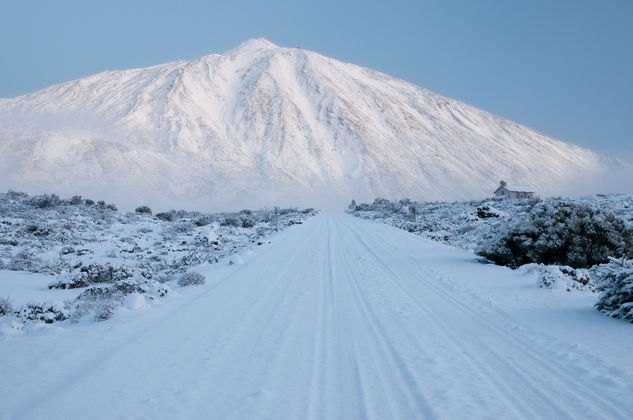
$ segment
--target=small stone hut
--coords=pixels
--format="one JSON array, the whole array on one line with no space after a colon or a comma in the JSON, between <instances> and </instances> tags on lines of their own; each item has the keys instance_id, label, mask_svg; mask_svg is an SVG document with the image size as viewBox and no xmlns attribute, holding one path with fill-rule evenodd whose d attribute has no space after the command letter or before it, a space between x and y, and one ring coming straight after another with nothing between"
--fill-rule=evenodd
<instances>
[{"instance_id":1,"label":"small stone hut","mask_svg":"<svg viewBox=\"0 0 633 420\"><path fill-rule=\"evenodd\" d=\"M518 198L534 198L534 191L526 187L510 186L504 181L500 181L500 185L494 192L494 196L497 198L509 199Z\"/></svg>"}]
</instances>

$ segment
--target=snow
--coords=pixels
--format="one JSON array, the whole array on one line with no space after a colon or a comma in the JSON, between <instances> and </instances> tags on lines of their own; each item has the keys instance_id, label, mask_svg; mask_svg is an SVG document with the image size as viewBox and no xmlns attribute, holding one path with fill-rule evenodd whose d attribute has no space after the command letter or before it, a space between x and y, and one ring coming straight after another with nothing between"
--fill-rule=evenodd
<instances>
[{"instance_id":1,"label":"snow","mask_svg":"<svg viewBox=\"0 0 633 420\"><path fill-rule=\"evenodd\" d=\"M427 200L473 199L491 195L500 180L531 185L539 195L604 192L630 187L630 165L551 138L526 127L373 70L345 63L303 49L279 47L263 39L254 39L227 52L145 68L104 72L0 102L0 188L98 196L127 208L142 202L158 207L231 209L297 205L336 209L353 197L364 201L378 197L395 198L405 196ZM623 172L609 177L605 173L617 169ZM613 179L622 179L621 185L614 185Z\"/></svg>"},{"instance_id":2,"label":"snow","mask_svg":"<svg viewBox=\"0 0 633 420\"><path fill-rule=\"evenodd\" d=\"M233 264L241 260L233 254L245 248L265 246L270 243L268 235L298 223L315 214L313 209L300 210L288 208L273 210L243 210L238 213L203 214L198 212L172 211L152 216L150 208L140 206L135 213L117 211L116 206L75 196L70 199L61 199L54 195L30 196L23 192L0 193L0 308L6 298L12 309L0 311L13 313L5 323L0 317L0 324L20 325L20 329L30 330L34 318L57 322L70 318L75 322L90 315L99 320L107 319L122 306L143 306L139 300L126 301L127 295L142 292L148 300L160 299L170 292L170 286L181 285L182 276L192 267L204 262ZM59 313L57 302L65 309Z\"/></svg>"},{"instance_id":3,"label":"snow","mask_svg":"<svg viewBox=\"0 0 633 420\"><path fill-rule=\"evenodd\" d=\"M32 302L62 301L68 299L74 299L80 292L76 290L49 289L48 286L54 280L53 276L46 274L4 270L0 270L0 297L10 297L13 304L16 307Z\"/></svg>"},{"instance_id":4,"label":"snow","mask_svg":"<svg viewBox=\"0 0 633 420\"><path fill-rule=\"evenodd\" d=\"M539 202L553 206L565 203L590 207L597 211L610 213L622 220L629 229L633 229L633 194L600 194L578 198L562 198L558 197L539 199L504 199L492 198L475 201L437 202L412 201L408 199L393 201L378 198L371 203L359 203L351 214L366 219L377 220L449 245L472 250L495 234L507 232L511 223L526 216L532 207ZM404 207L415 210L415 217L403 212Z\"/></svg>"},{"instance_id":5,"label":"snow","mask_svg":"<svg viewBox=\"0 0 633 420\"><path fill-rule=\"evenodd\" d=\"M57 324L25 334L0 336L0 418L85 418L87 412L93 418L405 418L629 418L633 407L633 336L630 323L605 317L593 309L595 294L580 292L572 293L535 287L536 277L504 268L480 263L471 251L454 249L389 226L341 214L325 213L273 235L271 245L240 253L241 264L204 264L195 269L207 277L207 285L185 289L153 303L150 310L120 312L111 320L99 323Z\"/></svg>"},{"instance_id":6,"label":"snow","mask_svg":"<svg viewBox=\"0 0 633 420\"><path fill-rule=\"evenodd\" d=\"M145 309L149 307L147 303L143 294L137 293L132 293L126 297L125 304L125 308L132 310Z\"/></svg>"}]
</instances>

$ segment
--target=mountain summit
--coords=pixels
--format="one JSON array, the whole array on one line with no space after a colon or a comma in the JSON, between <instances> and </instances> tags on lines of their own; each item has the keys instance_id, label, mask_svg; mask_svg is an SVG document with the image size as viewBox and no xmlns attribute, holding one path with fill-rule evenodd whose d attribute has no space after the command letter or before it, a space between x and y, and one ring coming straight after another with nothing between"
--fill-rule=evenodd
<instances>
[{"instance_id":1,"label":"mountain summit","mask_svg":"<svg viewBox=\"0 0 633 420\"><path fill-rule=\"evenodd\" d=\"M238 46L226 52L224 55L229 55L245 54L252 53L258 51L275 49L280 48L268 40L264 38L254 38L248 40L244 42Z\"/></svg>"},{"instance_id":2,"label":"mountain summit","mask_svg":"<svg viewBox=\"0 0 633 420\"><path fill-rule=\"evenodd\" d=\"M502 179L527 185L540 194L566 194L579 180L588 179L620 163L588 150L553 139L521 125L384 74L297 48L281 48L262 38L249 40L222 55L209 55L190 61L178 61L146 68L101 73L0 102L0 188L90 194L96 198L175 207L194 207L204 204L220 208L284 205L341 206L350 199L397 198L407 196L420 200L446 200L489 196Z\"/></svg>"}]
</instances>

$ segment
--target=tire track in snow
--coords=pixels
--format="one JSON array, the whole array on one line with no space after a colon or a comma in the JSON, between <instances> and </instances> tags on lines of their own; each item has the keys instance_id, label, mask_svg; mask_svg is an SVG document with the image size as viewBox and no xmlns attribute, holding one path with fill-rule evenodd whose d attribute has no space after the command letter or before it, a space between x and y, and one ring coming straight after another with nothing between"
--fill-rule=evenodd
<instances>
[{"instance_id":1,"label":"tire track in snow","mask_svg":"<svg viewBox=\"0 0 633 420\"><path fill-rule=\"evenodd\" d=\"M106 366L118 358L124 358L130 348L140 343L149 336L158 332L174 321L173 312L169 312L155 320L152 324L147 324L141 331L135 330L126 334L125 346L111 345L106 348L100 348L96 354L88 360L84 360L82 364L62 383L50 388L36 398L18 406L15 411L15 416L21 417L30 415L48 402L53 401L56 397L77 387L77 383L85 381L88 376L93 375L95 371L106 371ZM250 265L263 258L262 252L253 258L248 264L240 266L230 273L209 286L198 295L179 302L173 309L179 313L179 320L197 303L205 300L219 288L224 286Z\"/></svg>"},{"instance_id":2,"label":"tire track in snow","mask_svg":"<svg viewBox=\"0 0 633 420\"><path fill-rule=\"evenodd\" d=\"M371 418L367 410L370 400L367 396L367 392L358 363L356 346L351 337L354 325L349 317L346 297L341 293L337 254L335 248L335 231L329 218L327 218L323 234L320 291L319 320L317 326L312 375L310 402L303 418L315 419L328 418Z\"/></svg>"},{"instance_id":3,"label":"tire track in snow","mask_svg":"<svg viewBox=\"0 0 633 420\"><path fill-rule=\"evenodd\" d=\"M440 323L438 319L433 312L422 307L413 302L414 307L424 315L424 317L432 320L434 329L451 342L454 349L460 349L456 353L464 357L469 364L471 368L475 370L484 381L495 390L498 399L506 401L508 409L514 412L514 417L520 417L525 411L529 411L529 406L522 406L521 402L505 392L508 388L503 380L499 379L493 370L485 368L488 366L473 359L473 357L461 349L468 350L468 346L466 346L452 334L451 335L445 324ZM355 232L349 230L359 244L363 245L366 252L376 261L376 257L372 252L371 248L365 245L360 238L355 236ZM389 281L392 286L399 286L388 276L383 276ZM423 345L429 343L420 343L420 349L424 348ZM407 334L412 340L416 340L411 334ZM516 406L522 407L522 411L516 410ZM408 300L411 301L410 297L405 295ZM403 294L402 289L399 294Z\"/></svg>"},{"instance_id":4,"label":"tire track in snow","mask_svg":"<svg viewBox=\"0 0 633 420\"><path fill-rule=\"evenodd\" d=\"M599 406L601 410L594 415L603 415L603 410L609 411L609 417L628 418L630 414L627 410L620 408L618 400L609 397L614 392L613 388L603 389L604 395L594 389L595 384L587 383L583 385L578 383L576 372L571 369L566 369L542 354L542 349L534 349L534 342L519 338L513 331L509 331L494 323L480 313L472 309L472 305L457 298L454 293L449 293L435 281L429 279L445 279L442 274L422 263L406 249L398 249L399 255L406 254L407 264L427 274L418 277L426 288L431 290L456 308L460 308L462 312L468 313L468 318L477 320L481 324L486 326L485 332L494 332L497 339L513 343L513 351L520 354L522 358L531 360L537 366L545 367L543 374L550 376L550 381L559 383L556 388L558 392L566 388L573 388L574 392L567 395L570 400L574 400L577 406L586 406L585 398L591 397L594 401L593 407L585 407L585 409L577 412L582 415L586 415L586 409L594 409ZM394 247L383 238L374 234L374 238L382 243L382 250L383 258L388 255L395 259ZM621 390L621 395L629 395L633 387L629 386L626 390ZM524 350L529 348L540 351L531 352ZM420 300L416 296L405 291L411 295L412 299ZM554 371L557 375L550 375ZM611 365L606 368L613 368ZM550 341L554 340L550 336Z\"/></svg>"},{"instance_id":5,"label":"tire track in snow","mask_svg":"<svg viewBox=\"0 0 633 420\"><path fill-rule=\"evenodd\" d=\"M514 377L519 379L531 389L537 397L535 401L548 401L551 408L557 411L556 416L567 416L574 417L587 415L588 411L600 407L600 411L594 411L593 416L604 416L604 409L610 410L609 416L616 416L620 418L628 418L629 413L619 407L617 401L609 399L592 391L590 384L583 386L577 385L577 378L565 371L545 357L526 351L525 348L531 348L533 343L521 341L510 331L505 331L497 325L486 319L480 314L470 309L469 305L459 300L428 279L435 271L423 265L422 270L426 272L427 276L421 275L417 277L424 283L425 288L435 293L437 297L444 300L447 307L459 308L463 313L467 313L467 319L476 321L480 324L486 326L486 334L494 332L497 343L512 342L512 351L520 355L524 358L536 362L536 366L542 366L538 384L529 378L536 376L535 372L525 373L506 361L504 357L496 350L486 344L478 337L468 329L462 329L462 333L466 333L469 337L466 342L453 335L455 342L466 348L472 347L472 343L476 343L488 353L494 356L498 363L506 369L514 373ZM394 255L395 249L393 245L374 233L362 231L363 234L371 235L375 239L374 243L381 243L380 253L375 251L362 237L358 231L358 227L355 223L353 228L346 226L373 257L383 268L394 285L417 306L444 326L446 332L450 326L438 318L430 308L417 296L406 290L400 283L398 279L402 277L396 274L383 259L389 256L395 261ZM547 383L552 389L551 395L558 395L566 389L573 388L573 393L566 392L565 398L575 403L567 405L576 413L572 416L539 389L537 385ZM414 266L419 270L421 265L417 259L409 254L407 267L411 270ZM593 405L588 406L584 400L588 397L589 392L594 401ZM502 386L498 389L502 392L511 385L502 379ZM404 250L398 248L398 254L402 254ZM495 373L495 368L491 366L492 373ZM413 277L409 274L404 272L405 276ZM517 390L517 394L521 395L521 390ZM556 371L556 376L550 373ZM557 383L553 387L550 383ZM474 355L469 353L469 358ZM544 377L549 378L545 382Z\"/></svg>"},{"instance_id":6,"label":"tire track in snow","mask_svg":"<svg viewBox=\"0 0 633 420\"><path fill-rule=\"evenodd\" d=\"M362 292L358 282L357 275L352 268L346 250L340 250L345 272L344 280L349 288L356 308L364 321L359 327L367 326L366 333L371 336L365 344L371 344L371 348L378 353L375 362L374 368L381 368L381 363L386 362L393 373L398 386L394 387L389 384L384 390L391 408L391 415L399 417L402 413L403 407L400 401L394 401L394 391L398 392L397 396L404 394L408 411L402 418L417 418L421 415L425 418L433 418L438 417L431 406L427 401L418 382L409 370L392 343L385 329ZM381 369L380 373L383 384L387 384L390 375ZM339 237L342 231L340 222L337 222L337 230Z\"/></svg>"},{"instance_id":7,"label":"tire track in snow","mask_svg":"<svg viewBox=\"0 0 633 420\"><path fill-rule=\"evenodd\" d=\"M489 346L482 342L474 334L469 334L468 340L464 340L452 332L455 326L445 322L421 301L406 291L397 280L398 277L389 266L364 240L357 232L346 226L350 232L380 266L391 284L430 319L437 325L437 330L443 332L444 336L451 340L458 349L463 349L462 355L471 361L471 366L479 372L480 376L496 389L497 396L508 403L508 408L514 412L516 417L524 417L528 412L530 417L538 417L538 413L534 412L530 403L516 397L524 393L525 389L516 389L515 392L508 393L508 389L515 388L515 381L509 381L499 374L497 366L502 366L513 374L513 378L522 382L524 386L537 396L537 399L549 401L557 418L571 417L535 386L535 384L509 364ZM482 357L486 353L494 356L496 366ZM477 351L472 351L475 343L478 347ZM466 329L461 328L461 333L467 333Z\"/></svg>"},{"instance_id":8,"label":"tire track in snow","mask_svg":"<svg viewBox=\"0 0 633 420\"><path fill-rule=\"evenodd\" d=\"M301 238L297 246L292 248L292 253L286 256L287 263L281 266L270 267L274 273L272 283L268 277L260 280L271 283L265 293L249 311L249 315L244 319L230 341L224 345L224 351L215 359L209 363L210 367L208 374L209 380L200 386L202 390L212 388L212 384L220 374L232 382L225 383L219 391L221 396L214 398L219 401L229 402L234 405L233 415L238 418L243 416L238 414L243 405L251 411L257 411L258 399L267 396L260 391L270 388L265 381L271 381L270 374L273 365L283 353L280 348L289 337L288 331L292 326L292 322L272 322L277 316L290 321L297 318L295 314L300 310L299 305L285 304L290 297L289 292L297 276L292 272L298 269L292 262L306 255L314 255L309 253L306 245L312 242L320 232L316 226L307 235ZM197 401L190 401L189 406L206 407L205 395L201 394ZM282 326L281 330L275 331L274 336L267 335L270 331L269 327ZM236 392L245 387L251 390L245 395L237 396ZM291 312L283 312L284 307L291 307ZM243 397L248 397L252 400L245 404ZM204 415L203 411L193 413ZM245 357L245 350L249 355Z\"/></svg>"},{"instance_id":9,"label":"tire track in snow","mask_svg":"<svg viewBox=\"0 0 633 420\"><path fill-rule=\"evenodd\" d=\"M310 390L309 401L304 418L311 419L321 417L317 414L319 407L320 396L325 386L325 377L322 371L323 366L327 360L326 344L324 340L324 332L327 323L326 316L327 299L326 298L328 282L322 281L319 286L319 300L317 312L318 316L315 332L312 367L311 371ZM321 253L328 258L323 258L323 262L321 269L324 278L327 272L331 278L331 269L328 265L330 259L329 252L329 244L327 236L322 239ZM326 224L329 232L329 223Z\"/></svg>"},{"instance_id":10,"label":"tire track in snow","mask_svg":"<svg viewBox=\"0 0 633 420\"><path fill-rule=\"evenodd\" d=\"M542 351L528 352L525 348L534 348L534 342L525 340L518 337L510 331L506 331L469 307L470 305L465 304L427 279L433 277L440 280L444 277L436 271L427 267L424 269L430 274L428 278L422 277L422 281L428 287L448 301L452 302L470 315L471 319L475 319L483 325L490 331L494 332L499 338L503 337L506 342L511 342L523 359L528 359L535 363L545 367L547 371L556 373L558 376L550 376L550 381L552 377L559 383L560 387L575 388L575 393L568 394L568 398L575 400L577 405L584 405L587 398L591 396L596 402L595 406L601 406L602 410L609 411L609 417L628 418L630 413L618 406L618 401L608 398L613 389L609 389L604 395L596 392L591 384L579 385L576 375L568 369L564 369L561 365L553 362L550 358L543 356ZM411 257L412 264L415 259ZM583 410L581 413L586 414Z\"/></svg>"}]
</instances>

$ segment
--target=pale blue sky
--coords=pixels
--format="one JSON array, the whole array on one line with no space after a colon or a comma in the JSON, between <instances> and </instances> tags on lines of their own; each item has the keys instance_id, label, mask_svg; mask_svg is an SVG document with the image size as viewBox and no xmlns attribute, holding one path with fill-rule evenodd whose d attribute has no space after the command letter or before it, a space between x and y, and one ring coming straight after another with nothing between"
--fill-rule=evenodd
<instances>
[{"instance_id":1,"label":"pale blue sky","mask_svg":"<svg viewBox=\"0 0 633 420\"><path fill-rule=\"evenodd\" d=\"M11 97L105 70L138 67L225 51L252 37L264 37L281 46L299 46L342 60L376 69L529 126L561 140L572 142L633 161L633 0L549 0L339 1L166 1L156 0L64 1L0 0L0 97Z\"/></svg>"}]
</instances>

